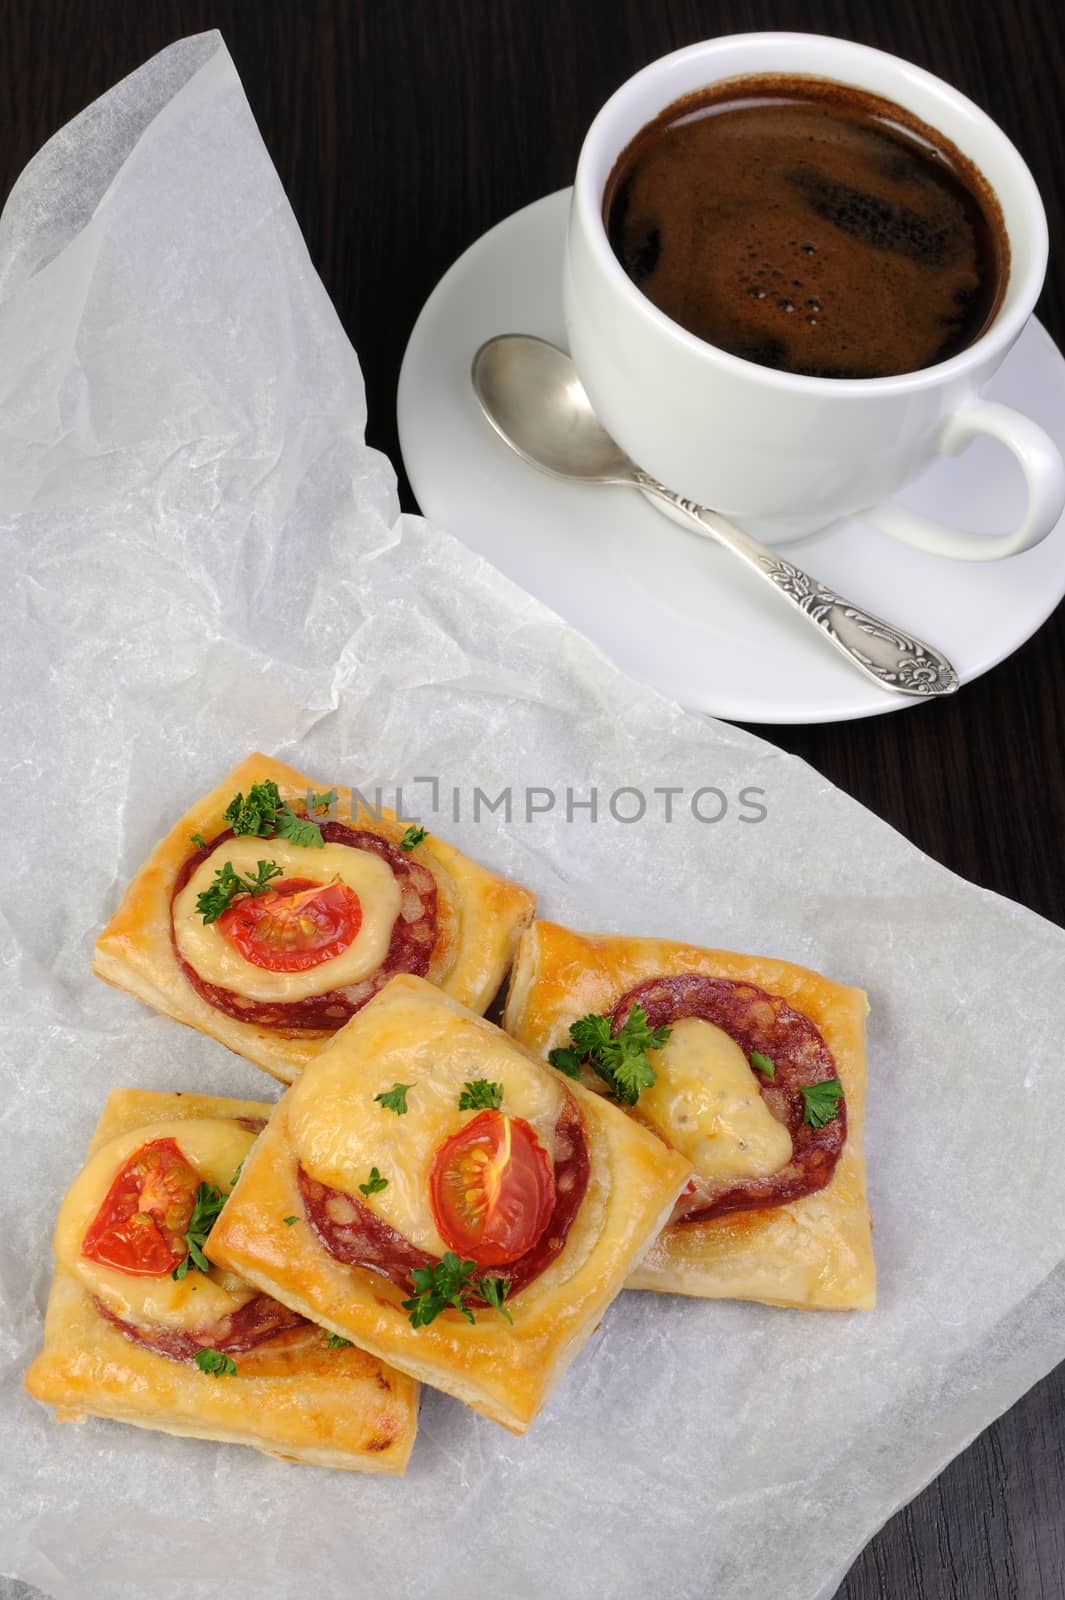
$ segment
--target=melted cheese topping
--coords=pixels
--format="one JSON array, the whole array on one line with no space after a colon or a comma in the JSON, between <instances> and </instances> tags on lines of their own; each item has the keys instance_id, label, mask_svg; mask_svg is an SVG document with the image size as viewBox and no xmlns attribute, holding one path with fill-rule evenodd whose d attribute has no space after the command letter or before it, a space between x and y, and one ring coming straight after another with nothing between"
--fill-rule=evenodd
<instances>
[{"instance_id":1,"label":"melted cheese topping","mask_svg":"<svg viewBox=\"0 0 1065 1600\"><path fill-rule=\"evenodd\" d=\"M180 1329L207 1328L251 1299L258 1291L233 1274L214 1267L208 1275L192 1269L178 1282L168 1273L162 1277L136 1276L82 1257L81 1245L119 1171L139 1148L158 1139L173 1138L186 1159L206 1182L227 1191L234 1172L253 1144L256 1136L235 1122L221 1119L194 1119L153 1124L133 1130L109 1142L88 1161L66 1195L58 1217L53 1241L56 1259L75 1273L85 1288L119 1318L141 1326Z\"/></svg>"},{"instance_id":2,"label":"melted cheese topping","mask_svg":"<svg viewBox=\"0 0 1065 1600\"><path fill-rule=\"evenodd\" d=\"M288 1121L295 1153L310 1177L359 1198L358 1185L366 1182L375 1165L389 1186L364 1200L373 1211L414 1245L439 1256L446 1247L437 1230L430 1205L428 1175L434 1153L444 1141L479 1113L457 1109L464 1082L483 1078L503 1085L502 1111L527 1119L551 1159L554 1153L554 1129L563 1098L560 1082L516 1050L502 1033L485 1033L484 1028L419 994L393 998L383 1012L376 1003L358 1016L358 1043L351 1045L344 1029L288 1093ZM408 1113L398 1115L375 1101L375 1095L391 1090L396 1081L413 1085L407 1096Z\"/></svg>"},{"instance_id":3,"label":"melted cheese topping","mask_svg":"<svg viewBox=\"0 0 1065 1600\"><path fill-rule=\"evenodd\" d=\"M746 1056L725 1031L701 1019L685 1018L673 1025L670 1037L663 1049L649 1053L658 1081L639 1098L639 1114L690 1160L700 1178L713 1179L755 1178L770 1175L787 1165L793 1153L790 1131L772 1114L762 1096Z\"/></svg>"},{"instance_id":4,"label":"melted cheese topping","mask_svg":"<svg viewBox=\"0 0 1065 1600\"><path fill-rule=\"evenodd\" d=\"M387 953L394 923L402 908L401 888L387 863L375 854L343 844L327 843L320 849L292 845L283 840L243 837L226 840L195 871L174 902L174 928L179 954L206 981L259 1002L289 1002L314 997L357 982L379 968ZM259 859L275 860L285 878L303 878L324 884L339 878L359 896L363 923L351 944L341 953L304 972L272 972L248 962L221 932L217 923L205 924L196 910L197 897L209 887L219 869L228 861L237 873L255 876Z\"/></svg>"}]
</instances>

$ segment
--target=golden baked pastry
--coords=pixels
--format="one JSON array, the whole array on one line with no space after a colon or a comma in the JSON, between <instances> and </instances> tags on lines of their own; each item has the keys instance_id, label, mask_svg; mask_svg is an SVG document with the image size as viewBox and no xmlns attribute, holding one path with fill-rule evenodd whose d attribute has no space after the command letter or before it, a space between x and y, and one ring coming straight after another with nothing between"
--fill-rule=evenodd
<instances>
[{"instance_id":1,"label":"golden baked pastry","mask_svg":"<svg viewBox=\"0 0 1065 1600\"><path fill-rule=\"evenodd\" d=\"M403 1473L416 1431L418 1386L362 1350L344 1343L198 1255L210 1218L274 1108L257 1102L121 1089L112 1092L90 1145L87 1160L63 1201L54 1236L56 1271L47 1309L44 1348L26 1372L26 1387L35 1398L56 1408L57 1420L81 1422L90 1414L180 1435L250 1445L270 1455L352 1471Z\"/></svg>"},{"instance_id":2,"label":"golden baked pastry","mask_svg":"<svg viewBox=\"0 0 1065 1600\"><path fill-rule=\"evenodd\" d=\"M518 936L532 918L535 900L527 890L479 866L436 835L407 827L384 807L366 814L347 788L329 790L306 818L317 788L308 777L260 753L249 757L173 826L137 874L95 946L94 972L163 1012L219 1040L285 1082L291 1082L349 1018L398 971L420 974L479 1013L487 1009L507 973Z\"/></svg>"},{"instance_id":3,"label":"golden baked pastry","mask_svg":"<svg viewBox=\"0 0 1065 1600\"><path fill-rule=\"evenodd\" d=\"M419 977L397 976L339 1032L285 1095L245 1165L240 1184L208 1239L210 1258L309 1318L329 1326L400 1369L453 1395L516 1433L524 1431L669 1213L691 1170L688 1162L601 1098L545 1069L495 1027Z\"/></svg>"},{"instance_id":4,"label":"golden baked pastry","mask_svg":"<svg viewBox=\"0 0 1065 1600\"><path fill-rule=\"evenodd\" d=\"M582 934L548 922L535 922L519 942L503 1025L527 1049L562 1063L600 1093L610 1093L610 1082L587 1064L591 1057L579 1047L595 1032L578 1021L591 1015L610 1020L598 1026L613 1037L642 1016L644 1033L669 1028L666 1041L636 1054L654 1078L637 1096L630 1113L693 1162L694 1178L661 1236L628 1280L628 1287L714 1298L738 1298L809 1309L870 1309L876 1300L863 1145L866 995L787 962L702 948L662 939Z\"/></svg>"}]
</instances>

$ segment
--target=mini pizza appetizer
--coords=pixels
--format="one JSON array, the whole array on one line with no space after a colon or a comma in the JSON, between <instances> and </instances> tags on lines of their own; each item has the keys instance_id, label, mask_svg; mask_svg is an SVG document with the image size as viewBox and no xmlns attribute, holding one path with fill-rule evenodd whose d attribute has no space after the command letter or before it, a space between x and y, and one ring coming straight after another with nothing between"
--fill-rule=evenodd
<instances>
[{"instance_id":1,"label":"mini pizza appetizer","mask_svg":"<svg viewBox=\"0 0 1065 1600\"><path fill-rule=\"evenodd\" d=\"M418 1386L330 1329L320 1327L208 1260L203 1247L272 1107L255 1102L116 1089L109 1098L83 1168L63 1201L54 1236L56 1270L47 1310L44 1348L26 1372L26 1387L35 1398L56 1408L57 1420L81 1422L90 1414L176 1434L249 1445L274 1456L346 1470L397 1474L405 1470L416 1430Z\"/></svg>"},{"instance_id":2,"label":"mini pizza appetizer","mask_svg":"<svg viewBox=\"0 0 1065 1600\"><path fill-rule=\"evenodd\" d=\"M346 788L318 792L310 779L268 757L254 754L176 824L135 877L111 921L95 943L94 972L174 1018L217 1039L287 1083L392 976L403 971L425 977L474 1011L487 1009L508 971L518 936L533 916L534 898L528 891L482 868L426 829L405 826L383 807L365 815Z\"/></svg>"},{"instance_id":3,"label":"mini pizza appetizer","mask_svg":"<svg viewBox=\"0 0 1065 1600\"><path fill-rule=\"evenodd\" d=\"M803 1308L868 1309L875 1304L875 1277L862 1145L866 995L785 962L653 939L584 935L547 922L536 922L520 941L504 1017L506 1031L564 1073L609 1096L691 1161L695 1171L660 1238L630 1278L627 1286L712 1298L740 1298Z\"/></svg>"},{"instance_id":4,"label":"mini pizza appetizer","mask_svg":"<svg viewBox=\"0 0 1065 1600\"><path fill-rule=\"evenodd\" d=\"M204 1247L211 1258L293 1309L340 1332L387 1362L451 1394L516 1433L528 1425L667 1216L690 1173L689 1163L599 1097L545 1069L494 1027L418 977L398 976L345 1026L282 1099L268 1128L247 1160L240 1185Z\"/></svg>"}]
</instances>

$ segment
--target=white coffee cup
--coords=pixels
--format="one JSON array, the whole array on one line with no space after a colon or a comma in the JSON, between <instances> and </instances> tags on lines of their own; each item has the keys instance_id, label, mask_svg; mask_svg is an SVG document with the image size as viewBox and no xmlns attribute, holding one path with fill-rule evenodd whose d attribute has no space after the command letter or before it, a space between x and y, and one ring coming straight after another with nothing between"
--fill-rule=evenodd
<instances>
[{"instance_id":1,"label":"white coffee cup","mask_svg":"<svg viewBox=\"0 0 1065 1600\"><path fill-rule=\"evenodd\" d=\"M568 226L564 282L566 327L576 369L602 422L640 467L686 497L722 512L767 542L783 544L849 514L933 553L971 560L997 559L1025 550L1047 536L1065 509L1065 467L1054 443L1034 421L981 395L1031 316L1043 282L1048 248L1046 219L1036 185L1019 153L992 120L956 90L914 65L872 48L818 35L766 32L721 37L684 48L649 65L621 86L593 120L580 154ZM908 374L869 379L811 378L757 365L705 343L659 310L630 280L611 249L603 219L604 190L617 158L632 138L673 101L720 80L767 72L817 76L863 88L906 108L951 140L978 167L999 197L1011 250L1010 276L1002 303L990 327L969 347L939 364ZM996 438L1014 454L1027 482L1027 504L1019 525L1008 533L953 528L885 502L941 454L954 455L981 434Z\"/></svg>"}]
</instances>

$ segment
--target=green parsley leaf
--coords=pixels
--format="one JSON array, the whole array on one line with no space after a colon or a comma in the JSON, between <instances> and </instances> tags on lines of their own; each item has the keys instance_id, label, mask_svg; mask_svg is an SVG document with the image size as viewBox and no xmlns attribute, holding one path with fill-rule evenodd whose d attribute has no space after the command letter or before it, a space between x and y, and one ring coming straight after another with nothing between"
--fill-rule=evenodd
<instances>
[{"instance_id":1,"label":"green parsley leaf","mask_svg":"<svg viewBox=\"0 0 1065 1600\"><path fill-rule=\"evenodd\" d=\"M230 1180L230 1190L234 1189L241 1175L244 1162L243 1158L236 1168Z\"/></svg>"},{"instance_id":2,"label":"green parsley leaf","mask_svg":"<svg viewBox=\"0 0 1065 1600\"><path fill-rule=\"evenodd\" d=\"M203 1373L218 1377L223 1375L230 1376L237 1374L237 1367L232 1357L221 1351L210 1348L201 1348L195 1355L195 1363Z\"/></svg>"},{"instance_id":3,"label":"green parsley leaf","mask_svg":"<svg viewBox=\"0 0 1065 1600\"><path fill-rule=\"evenodd\" d=\"M838 1116L838 1103L843 1097L843 1090L839 1077L800 1087L805 1104L804 1122L815 1128L820 1128L825 1126Z\"/></svg>"},{"instance_id":4,"label":"green parsley leaf","mask_svg":"<svg viewBox=\"0 0 1065 1600\"><path fill-rule=\"evenodd\" d=\"M275 823L275 836L287 840L294 845L303 847L324 848L324 842L320 825L308 817L298 816L293 810L287 800L282 807Z\"/></svg>"},{"instance_id":5,"label":"green parsley leaf","mask_svg":"<svg viewBox=\"0 0 1065 1600\"><path fill-rule=\"evenodd\" d=\"M408 1109L406 1099L407 1093L415 1086L411 1084L404 1084L396 1081L391 1090L374 1096L375 1102L381 1103L383 1107L399 1115L406 1114Z\"/></svg>"},{"instance_id":6,"label":"green parsley leaf","mask_svg":"<svg viewBox=\"0 0 1065 1600\"><path fill-rule=\"evenodd\" d=\"M284 1225L291 1226L300 1220L297 1215L290 1215L282 1218Z\"/></svg>"},{"instance_id":7,"label":"green parsley leaf","mask_svg":"<svg viewBox=\"0 0 1065 1600\"><path fill-rule=\"evenodd\" d=\"M210 1271L211 1264L204 1254L195 1237L187 1234L186 1238L188 1253L184 1261L180 1265L182 1277L186 1274L191 1265L201 1272L206 1273Z\"/></svg>"},{"instance_id":8,"label":"green parsley leaf","mask_svg":"<svg viewBox=\"0 0 1065 1600\"><path fill-rule=\"evenodd\" d=\"M482 1078L465 1082L458 1103L459 1110L496 1109L501 1108L503 1097L503 1085Z\"/></svg>"},{"instance_id":9,"label":"green parsley leaf","mask_svg":"<svg viewBox=\"0 0 1065 1600\"><path fill-rule=\"evenodd\" d=\"M244 881L248 888L248 892L254 895L262 894L272 880L281 875L282 869L274 861L266 861L259 859L257 863L256 877L252 879L250 875L245 875Z\"/></svg>"},{"instance_id":10,"label":"green parsley leaf","mask_svg":"<svg viewBox=\"0 0 1065 1600\"><path fill-rule=\"evenodd\" d=\"M548 1055L549 1064L564 1075L572 1079L579 1079L581 1075L581 1058L576 1050L568 1047L560 1047L550 1051Z\"/></svg>"},{"instance_id":11,"label":"green parsley leaf","mask_svg":"<svg viewBox=\"0 0 1065 1600\"><path fill-rule=\"evenodd\" d=\"M327 1347L331 1349L350 1347L354 1342L329 1330L326 1341Z\"/></svg>"},{"instance_id":12,"label":"green parsley leaf","mask_svg":"<svg viewBox=\"0 0 1065 1600\"><path fill-rule=\"evenodd\" d=\"M242 793L238 793L230 803L223 815L236 835L262 835L270 831L281 806L280 794L276 783L270 779L260 784L253 784L246 799Z\"/></svg>"},{"instance_id":13,"label":"green parsley leaf","mask_svg":"<svg viewBox=\"0 0 1065 1600\"><path fill-rule=\"evenodd\" d=\"M574 1022L570 1027L570 1037L580 1054L589 1057L609 1051L613 1045L613 1034L609 1017L591 1014Z\"/></svg>"},{"instance_id":14,"label":"green parsley leaf","mask_svg":"<svg viewBox=\"0 0 1065 1600\"><path fill-rule=\"evenodd\" d=\"M257 874L254 878L250 875L243 876L235 872L230 862L226 862L222 868L218 869L209 887L198 895L196 908L206 925L215 922L238 895L249 894L254 896L263 893L272 879L281 876L282 869L273 861L258 860Z\"/></svg>"},{"instance_id":15,"label":"green parsley leaf","mask_svg":"<svg viewBox=\"0 0 1065 1600\"><path fill-rule=\"evenodd\" d=\"M771 1058L758 1051L752 1051L749 1058L751 1067L771 1080L775 1079L775 1064Z\"/></svg>"},{"instance_id":16,"label":"green parsley leaf","mask_svg":"<svg viewBox=\"0 0 1065 1600\"><path fill-rule=\"evenodd\" d=\"M178 1281L184 1279L191 1267L205 1273L210 1270L211 1264L204 1254L202 1248L228 1196L219 1189L201 1182L197 1188L187 1231L184 1235L186 1255L173 1270L172 1277Z\"/></svg>"},{"instance_id":17,"label":"green parsley leaf","mask_svg":"<svg viewBox=\"0 0 1065 1600\"><path fill-rule=\"evenodd\" d=\"M483 1277L474 1281L473 1286L484 1302L496 1310L513 1326L513 1318L504 1303L511 1286L509 1281L496 1277Z\"/></svg>"},{"instance_id":18,"label":"green parsley leaf","mask_svg":"<svg viewBox=\"0 0 1065 1600\"><path fill-rule=\"evenodd\" d=\"M410 852L423 842L427 835L426 829L416 825L411 825L406 830L400 842L400 849L406 852Z\"/></svg>"},{"instance_id":19,"label":"green parsley leaf","mask_svg":"<svg viewBox=\"0 0 1065 1600\"><path fill-rule=\"evenodd\" d=\"M234 897L244 889L240 876L233 870L231 862L227 862L222 868L218 869L209 887L198 895L196 908L206 925L215 922L228 907Z\"/></svg>"},{"instance_id":20,"label":"green parsley leaf","mask_svg":"<svg viewBox=\"0 0 1065 1600\"><path fill-rule=\"evenodd\" d=\"M189 835L190 840L201 848L206 848L207 842L201 834L197 832L195 832Z\"/></svg>"},{"instance_id":21,"label":"green parsley leaf","mask_svg":"<svg viewBox=\"0 0 1065 1600\"><path fill-rule=\"evenodd\" d=\"M338 792L335 787L327 791L311 794L309 811L325 810L330 811L337 804Z\"/></svg>"},{"instance_id":22,"label":"green parsley leaf","mask_svg":"<svg viewBox=\"0 0 1065 1600\"><path fill-rule=\"evenodd\" d=\"M388 1187L388 1180L382 1177L377 1167L373 1166L367 1183L358 1185L358 1189L363 1195L368 1197L383 1190Z\"/></svg>"},{"instance_id":23,"label":"green parsley leaf","mask_svg":"<svg viewBox=\"0 0 1065 1600\"><path fill-rule=\"evenodd\" d=\"M410 1324L415 1328L430 1325L449 1305L459 1310L468 1322L474 1324L476 1319L463 1298L471 1286L471 1279L477 1264L471 1260L463 1261L453 1252L447 1251L437 1265L411 1270L415 1292L412 1297L402 1302L403 1309L408 1311Z\"/></svg>"},{"instance_id":24,"label":"green parsley leaf","mask_svg":"<svg viewBox=\"0 0 1065 1600\"><path fill-rule=\"evenodd\" d=\"M296 845L321 848L323 844L320 825L310 817L297 815L288 801L282 801L277 784L271 780L251 786L247 798L239 792L225 810L225 818L236 835L251 835L284 838ZM312 809L322 806L330 806L336 799L336 789L312 796Z\"/></svg>"},{"instance_id":25,"label":"green parsley leaf","mask_svg":"<svg viewBox=\"0 0 1065 1600\"><path fill-rule=\"evenodd\" d=\"M615 1033L609 1017L591 1014L574 1022L569 1029L577 1057L586 1061L608 1085L614 1098L624 1104L635 1105L641 1093L655 1084L656 1076L647 1054L648 1050L662 1048L672 1032L668 1027L648 1028L645 1010L636 1002L632 1007L624 1026Z\"/></svg>"}]
</instances>

